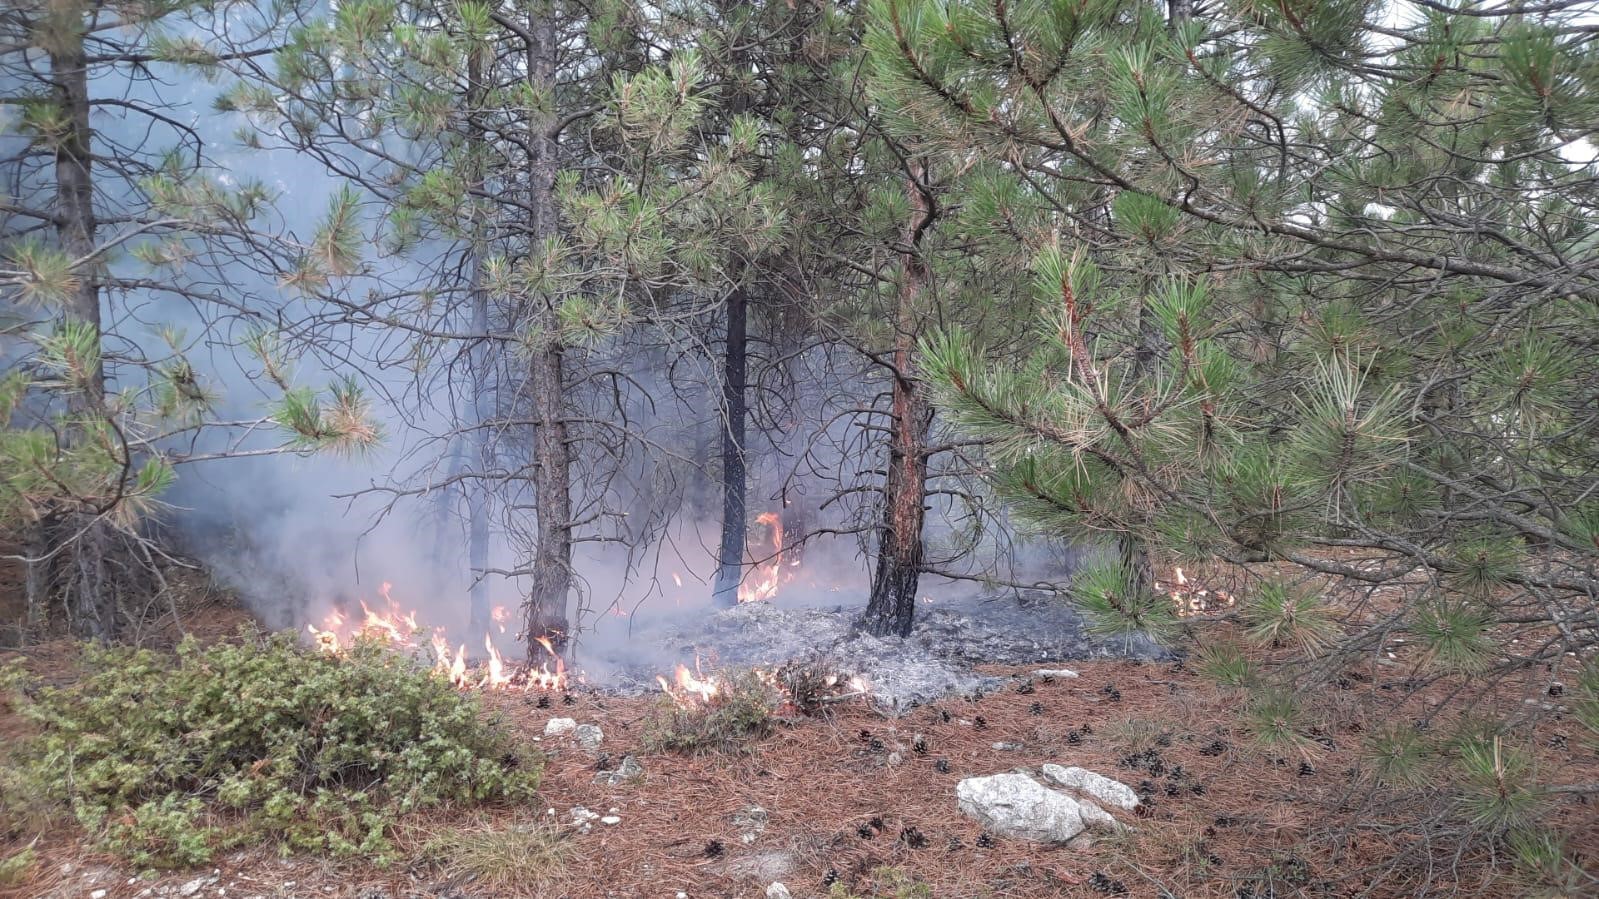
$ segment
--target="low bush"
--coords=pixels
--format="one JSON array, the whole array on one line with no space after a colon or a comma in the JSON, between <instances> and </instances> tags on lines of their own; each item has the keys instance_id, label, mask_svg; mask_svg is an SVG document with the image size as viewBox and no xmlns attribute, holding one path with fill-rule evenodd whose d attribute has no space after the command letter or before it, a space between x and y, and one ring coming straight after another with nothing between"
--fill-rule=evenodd
<instances>
[{"instance_id":1,"label":"low bush","mask_svg":"<svg viewBox=\"0 0 1599 899\"><path fill-rule=\"evenodd\" d=\"M0 890L18 887L30 880L31 872L37 861L37 855L33 847L29 846L10 854L0 857Z\"/></svg>"},{"instance_id":2,"label":"low bush","mask_svg":"<svg viewBox=\"0 0 1599 899\"><path fill-rule=\"evenodd\" d=\"M670 694L662 697L645 722L641 741L647 750L691 753L740 750L771 732L779 698L772 684L753 670L719 677L717 692L707 699L684 704Z\"/></svg>"},{"instance_id":3,"label":"low bush","mask_svg":"<svg viewBox=\"0 0 1599 899\"><path fill-rule=\"evenodd\" d=\"M174 654L90 647L85 653L86 676L67 688L42 688L21 698L21 709L40 729L17 753L16 775L36 795L71 812L100 846L144 866L167 867L206 863L217 850L251 841L273 840L282 850L386 860L392 825L404 813L444 803L528 798L538 783L538 759L519 754L504 731L482 717L478 703L398 654L360 643L342 657L307 651L288 634L265 637L245 632L239 641L205 647L186 640Z\"/></svg>"}]
</instances>

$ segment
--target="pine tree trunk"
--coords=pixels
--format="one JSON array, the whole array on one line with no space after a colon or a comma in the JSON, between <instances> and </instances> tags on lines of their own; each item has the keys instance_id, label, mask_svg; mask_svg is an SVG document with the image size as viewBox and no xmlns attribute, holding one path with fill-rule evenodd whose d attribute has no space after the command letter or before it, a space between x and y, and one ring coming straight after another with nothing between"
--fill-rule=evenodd
<instances>
[{"instance_id":1,"label":"pine tree trunk","mask_svg":"<svg viewBox=\"0 0 1599 899\"><path fill-rule=\"evenodd\" d=\"M563 654L570 635L566 611L572 583L572 547L571 456L565 412L564 347L560 340L555 297L546 294L535 298L531 316L535 336L529 362L529 388L533 399L535 490L537 516L531 590L525 605L525 632L529 660L537 664L549 661L537 638L546 636ZM529 232L533 252L542 252L542 242L556 234L554 193L557 165L550 110L555 92L555 38L550 4L539 2L529 14L528 79L535 96L549 99L532 114L528 137L533 154L530 161Z\"/></svg>"},{"instance_id":2,"label":"pine tree trunk","mask_svg":"<svg viewBox=\"0 0 1599 899\"><path fill-rule=\"evenodd\" d=\"M473 398L470 462L484 472L490 470L490 441L486 424L491 416L490 344L485 336L489 329L489 297L484 285L484 247L481 223L473 220L470 269L471 328L476 342L470 355ZM489 551L488 491L483 483L469 484L464 482L460 485L467 499L469 572L472 579L469 594L469 634L489 633L493 621L486 573ZM473 50L468 61L467 107L469 114L469 154L472 180L480 182L487 176L481 164L486 137L478 117L485 91L482 54Z\"/></svg>"},{"instance_id":3,"label":"pine tree trunk","mask_svg":"<svg viewBox=\"0 0 1599 899\"><path fill-rule=\"evenodd\" d=\"M97 225L93 204L90 110L86 56L80 35L63 33L59 38L61 45L50 53L52 102L61 110L68 127L57 143L55 159L57 235L63 252L73 261L91 259L95 254ZM87 269L76 270L77 286L63 302L63 317L92 325L98 335L101 325L98 265L91 262ZM74 400L77 410L98 413L104 407L103 367L89 374L85 393Z\"/></svg>"},{"instance_id":4,"label":"pine tree trunk","mask_svg":"<svg viewBox=\"0 0 1599 899\"><path fill-rule=\"evenodd\" d=\"M50 619L49 604L52 597L52 561L47 557L51 547L48 537L48 525L43 522L34 522L25 526L23 550L27 561L25 565L25 580L26 626L30 633L39 633L46 627Z\"/></svg>"},{"instance_id":5,"label":"pine tree trunk","mask_svg":"<svg viewBox=\"0 0 1599 899\"><path fill-rule=\"evenodd\" d=\"M805 339L812 330L804 316L805 290L799 271L799 261L791 249L783 254L776 267L778 275L773 296L778 325L778 353L786 369L783 385L787 393L785 418L779 423L781 447L784 454L797 454L805 451L805 435L800 433L804 390L799 386L805 375L802 362ZM802 489L786 484L781 491L781 525L785 536L781 564L787 568L801 565L808 543L807 538L813 523L812 509Z\"/></svg>"},{"instance_id":6,"label":"pine tree trunk","mask_svg":"<svg viewBox=\"0 0 1599 899\"><path fill-rule=\"evenodd\" d=\"M461 487L467 499L468 529L468 566L472 580L469 594L470 634L487 633L493 623L486 572L488 565L490 534L488 515L488 491L484 485L462 482ZM487 403L491 388L489 374L489 349L487 340L479 338L472 354L472 373L474 393L473 422L470 458L483 471L488 470L491 451L486 423L492 413ZM472 327L475 334L485 334L488 329L488 297L481 285L481 254L475 247L472 262Z\"/></svg>"},{"instance_id":7,"label":"pine tree trunk","mask_svg":"<svg viewBox=\"0 0 1599 899\"><path fill-rule=\"evenodd\" d=\"M747 294L741 285L734 288L727 300L727 322L724 355L723 404L726 419L722 423L722 524L718 558L718 569L712 597L718 604L730 607L737 604L737 593L742 574L747 536L746 399L747 355Z\"/></svg>"},{"instance_id":8,"label":"pine tree trunk","mask_svg":"<svg viewBox=\"0 0 1599 899\"><path fill-rule=\"evenodd\" d=\"M918 331L916 304L928 274L920 250L920 236L929 222L929 208L916 182L907 183L913 209L903 239L900 282L896 300L894 364L890 458L885 486L884 509L871 590L862 626L873 635L909 635L912 626L923 559L923 528L925 515L926 439L932 416L915 377L914 346Z\"/></svg>"},{"instance_id":9,"label":"pine tree trunk","mask_svg":"<svg viewBox=\"0 0 1599 899\"><path fill-rule=\"evenodd\" d=\"M717 573L713 587L713 602L726 607L736 606L747 544L747 356L748 294L742 279L746 265L735 250L730 256L727 269L736 282L727 299L727 319L724 352L723 407L725 418L722 439L722 516ZM729 32L729 71L733 74L727 83L726 100L729 118L737 117L748 109L750 97L741 80L748 70L748 53L743 50L744 42L733 27L732 14L741 4L723 1L718 9Z\"/></svg>"},{"instance_id":10,"label":"pine tree trunk","mask_svg":"<svg viewBox=\"0 0 1599 899\"><path fill-rule=\"evenodd\" d=\"M62 251L75 262L95 257L97 224L93 204L92 156L87 61L81 34L62 31L49 55L51 100L62 112L68 127L56 145L55 162L57 235ZM106 641L115 637L118 626L115 573L108 557L116 543L110 524L97 515L70 513L45 524L45 544L52 550L61 549L54 561L65 569L58 581L64 591L69 627L76 636ZM91 262L76 271L77 285L62 305L62 317L91 325L98 336L101 326L98 263ZM82 389L71 398L73 411L86 415L104 414L104 372L102 363L94 371L85 373ZM68 8L63 18L81 19L81 12ZM81 436L70 432L63 437L70 442Z\"/></svg>"},{"instance_id":11,"label":"pine tree trunk","mask_svg":"<svg viewBox=\"0 0 1599 899\"><path fill-rule=\"evenodd\" d=\"M1138 537L1129 532L1123 532L1117 535L1117 546L1120 564L1128 579L1128 585L1135 596L1140 596L1152 586L1154 580L1152 565L1144 544Z\"/></svg>"}]
</instances>

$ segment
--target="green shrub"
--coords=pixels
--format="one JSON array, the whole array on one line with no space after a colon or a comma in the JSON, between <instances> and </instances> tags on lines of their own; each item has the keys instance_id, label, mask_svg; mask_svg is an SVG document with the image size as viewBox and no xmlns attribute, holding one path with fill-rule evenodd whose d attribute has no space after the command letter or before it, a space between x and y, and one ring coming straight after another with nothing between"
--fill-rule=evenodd
<instances>
[{"instance_id":1,"label":"green shrub","mask_svg":"<svg viewBox=\"0 0 1599 899\"><path fill-rule=\"evenodd\" d=\"M29 881L38 856L32 846L28 846L10 855L0 858L0 889L18 888Z\"/></svg>"},{"instance_id":2,"label":"green shrub","mask_svg":"<svg viewBox=\"0 0 1599 899\"><path fill-rule=\"evenodd\" d=\"M526 798L538 784L537 760L519 756L505 733L481 717L478 703L404 657L365 643L338 657L305 650L288 633L265 638L247 632L240 642L203 648L189 639L173 655L90 647L85 654L86 677L66 689L44 689L21 707L42 731L22 749L20 776L49 801L69 809L102 847L146 866L194 865L209 860L215 851L251 840L273 840L283 850L386 859L391 850L388 835L398 815L443 803Z\"/></svg>"},{"instance_id":3,"label":"green shrub","mask_svg":"<svg viewBox=\"0 0 1599 899\"><path fill-rule=\"evenodd\" d=\"M654 751L694 752L727 751L743 748L771 732L778 697L772 685L755 672L746 671L735 674L720 676L718 691L707 700L684 705L671 696L663 696L645 722L642 739L645 748Z\"/></svg>"}]
</instances>

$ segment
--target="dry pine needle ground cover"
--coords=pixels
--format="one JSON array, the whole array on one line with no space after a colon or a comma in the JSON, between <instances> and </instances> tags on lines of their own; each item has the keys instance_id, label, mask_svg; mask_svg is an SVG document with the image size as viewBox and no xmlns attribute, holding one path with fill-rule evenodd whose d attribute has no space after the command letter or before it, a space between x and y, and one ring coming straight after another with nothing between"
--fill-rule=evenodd
<instances>
[{"instance_id":1,"label":"dry pine needle ground cover","mask_svg":"<svg viewBox=\"0 0 1599 899\"><path fill-rule=\"evenodd\" d=\"M604 757L578 749L564 737L543 738L549 760L539 806L457 816L441 812L411 823L404 837L415 860L384 870L239 853L225 858L199 895L376 897L380 896L697 897L759 897L772 880L784 881L797 896L826 895L834 882L861 895L928 895L940 897L1161 896L1357 895L1365 882L1387 873L1378 895L1417 895L1423 855L1392 872L1385 863L1428 837L1402 828L1405 809L1389 809L1393 819L1363 818L1356 778L1360 724L1352 722L1322 730L1316 751L1286 759L1259 751L1236 729L1235 698L1177 664L1080 663L1080 679L1017 679L1009 688L974 701L951 700L890 720L859 704L839 704L827 715L782 726L746 753L691 756L642 753L639 732L655 700L579 693L568 703L505 694L485 698L531 741L553 715L599 724L605 731ZM1084 851L989 837L955 809L957 780L1047 762L1082 765L1137 786L1149 805L1126 837L1107 839ZM554 868L536 875L511 873L492 892L449 881L421 850L442 832L493 833L550 820L563 823L578 804L623 820L562 838ZM37 877L12 889L15 896L83 896L104 888L108 899L193 882L194 872L137 880L109 859L87 857L66 829L38 845ZM1544 766L1558 766L1569 781L1599 769L1594 755L1559 737L1560 721L1538 736ZM1519 896L1515 883L1489 874L1484 858L1455 861L1454 882L1466 894ZM1599 815L1573 795L1553 811L1591 846L1599 842ZM593 775L634 752L647 770L641 781L604 786ZM764 827L748 823L752 806L765 810ZM15 718L0 723L7 735L18 734ZM1375 680L1352 690L1382 688Z\"/></svg>"},{"instance_id":2,"label":"dry pine needle ground cover","mask_svg":"<svg viewBox=\"0 0 1599 899\"><path fill-rule=\"evenodd\" d=\"M276 856L264 849L234 851L206 870L146 875L84 849L80 832L65 824L31 841L35 861L22 881L0 885L0 897L125 897L171 895L200 883L193 896L424 899L760 897L772 880L785 882L795 896L971 897L1128 896L1228 897L1473 895L1519 897L1528 889L1478 843L1463 852L1444 826L1417 827L1416 796L1373 788L1361 772L1361 741L1377 725L1361 708L1386 708L1385 721L1428 718L1446 728L1437 706L1460 700L1442 683L1398 699L1411 667L1402 647L1395 658L1350 670L1322 695L1307 750L1287 755L1259 748L1240 725L1241 692L1215 686L1184 663L1083 662L1070 665L1081 677L1045 680L1019 668L988 671L1014 677L1006 688L975 700L952 699L890 719L857 701L832 704L823 716L792 719L740 753L687 755L644 752L641 732L659 697L622 698L596 691L549 697L486 693L484 705L548 754L544 780L534 807L436 811L407 821L397 838L404 860L388 867ZM957 781L1048 762L1086 767L1134 785L1146 803L1129 832L1086 849L1056 848L986 835L955 806ZM1556 709L1519 731L1549 783L1599 783L1599 754ZM1545 820L1566 833L1576 854L1591 870L1599 859L1599 808L1580 792L1550 796ZM204 622L202 639L223 639L249 617L226 597L208 589L194 591L183 611L186 622ZM34 677L61 684L75 677L76 646L64 641L32 647L20 656ZM1530 670L1522 683L1500 681L1476 703L1504 708L1544 698L1546 673ZM546 722L556 715L602 726L606 737L599 753L582 751L567 737L541 737ZM492 871L493 884L455 872L433 849L442 842L476 847L475 868ZM645 766L643 779L608 786L594 776L631 753ZM622 820L576 833L567 823L578 805ZM0 702L0 742L26 735L20 716ZM534 854L499 836L529 832L559 835ZM25 847L0 844L0 859Z\"/></svg>"}]
</instances>

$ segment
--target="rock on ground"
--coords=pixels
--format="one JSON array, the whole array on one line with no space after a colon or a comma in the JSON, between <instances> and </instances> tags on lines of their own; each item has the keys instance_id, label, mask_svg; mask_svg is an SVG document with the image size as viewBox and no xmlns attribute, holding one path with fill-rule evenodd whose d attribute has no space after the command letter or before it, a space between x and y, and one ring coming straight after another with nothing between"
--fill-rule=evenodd
<instances>
[{"instance_id":1,"label":"rock on ground","mask_svg":"<svg viewBox=\"0 0 1599 899\"><path fill-rule=\"evenodd\" d=\"M1077 800L1066 794L1046 787L1027 775L1020 773L1005 773L990 776L966 778L957 784L957 798L961 811L991 831L1006 836L1052 843L1066 843L1089 829L1114 828L1115 822L1106 812L1089 802Z\"/></svg>"},{"instance_id":2,"label":"rock on ground","mask_svg":"<svg viewBox=\"0 0 1599 899\"><path fill-rule=\"evenodd\" d=\"M633 755L626 755L614 770L604 770L597 773L594 778L595 784L609 785L613 786L641 778L645 772L641 763Z\"/></svg>"},{"instance_id":3,"label":"rock on ground","mask_svg":"<svg viewBox=\"0 0 1599 899\"><path fill-rule=\"evenodd\" d=\"M1134 790L1125 784L1092 771L1078 767L1064 767L1053 764L1046 764L1039 768L1045 779L1056 785L1081 792L1100 802L1131 811L1139 805L1139 800Z\"/></svg>"},{"instance_id":4,"label":"rock on ground","mask_svg":"<svg viewBox=\"0 0 1599 899\"><path fill-rule=\"evenodd\" d=\"M597 750L603 742L603 731L599 726L591 724L584 724L574 727L572 732L575 742L582 748L588 750Z\"/></svg>"},{"instance_id":5,"label":"rock on ground","mask_svg":"<svg viewBox=\"0 0 1599 899\"><path fill-rule=\"evenodd\" d=\"M555 736L567 733L572 731L578 726L574 718L551 718L546 724L543 733L546 736Z\"/></svg>"}]
</instances>

